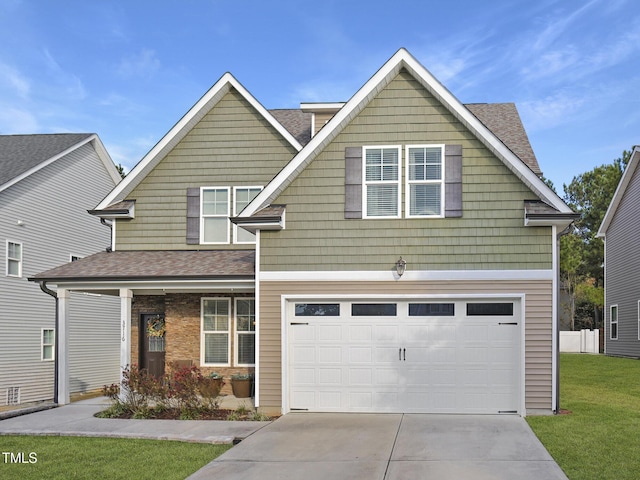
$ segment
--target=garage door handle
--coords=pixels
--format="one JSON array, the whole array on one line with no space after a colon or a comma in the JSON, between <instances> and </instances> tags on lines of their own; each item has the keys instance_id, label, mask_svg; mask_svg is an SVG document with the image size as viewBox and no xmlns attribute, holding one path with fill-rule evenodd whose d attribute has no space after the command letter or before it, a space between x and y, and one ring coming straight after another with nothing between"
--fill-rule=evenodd
<instances>
[{"instance_id":1,"label":"garage door handle","mask_svg":"<svg viewBox=\"0 0 640 480\"><path fill-rule=\"evenodd\" d=\"M402 361L402 350L403 349L399 348L399 361Z\"/></svg>"},{"instance_id":2,"label":"garage door handle","mask_svg":"<svg viewBox=\"0 0 640 480\"><path fill-rule=\"evenodd\" d=\"M406 348L404 348L403 351L403 361L406 361Z\"/></svg>"}]
</instances>

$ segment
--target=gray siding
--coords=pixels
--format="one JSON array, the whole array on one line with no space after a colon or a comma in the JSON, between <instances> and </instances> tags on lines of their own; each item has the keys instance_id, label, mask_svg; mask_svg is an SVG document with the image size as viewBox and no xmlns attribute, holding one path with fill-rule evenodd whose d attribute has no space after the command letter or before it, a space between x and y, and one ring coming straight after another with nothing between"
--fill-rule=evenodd
<instances>
[{"instance_id":1,"label":"gray siding","mask_svg":"<svg viewBox=\"0 0 640 480\"><path fill-rule=\"evenodd\" d=\"M53 398L53 362L42 362L40 347L41 328L54 328L55 306L54 299L43 293L37 284L27 281L28 277L69 261L70 255L85 256L104 249L110 242L110 230L86 212L97 204L115 185L91 144L87 144L0 193L0 249L2 260L0 271L0 405L5 405L7 387L19 386L22 403ZM70 354L71 383L73 393L117 381L119 353L118 330L110 331L109 319L119 318L119 304L117 298L89 297L74 294L72 304L80 296L77 305L71 307L70 336L72 347ZM6 277L6 239L23 243L23 273L21 278ZM115 357L115 364L106 359ZM16 225L22 219L23 226Z\"/></svg>"},{"instance_id":2,"label":"gray siding","mask_svg":"<svg viewBox=\"0 0 640 480\"><path fill-rule=\"evenodd\" d=\"M638 302L640 298L640 249L637 248L640 235L640 169L636 169L618 207L606 234L606 265L605 352L610 355L634 357L640 357L640 342L638 338ZM610 305L618 305L618 340L610 340Z\"/></svg>"}]
</instances>

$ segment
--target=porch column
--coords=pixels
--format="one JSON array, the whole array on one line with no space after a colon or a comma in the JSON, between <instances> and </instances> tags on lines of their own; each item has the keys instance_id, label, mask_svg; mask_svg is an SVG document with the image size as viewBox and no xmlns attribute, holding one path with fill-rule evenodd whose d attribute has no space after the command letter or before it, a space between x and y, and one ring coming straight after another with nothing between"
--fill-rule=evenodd
<instances>
[{"instance_id":1,"label":"porch column","mask_svg":"<svg viewBox=\"0 0 640 480\"><path fill-rule=\"evenodd\" d=\"M120 397L123 400L126 393L123 390L122 382L123 380L123 371L126 367L131 365L131 313L133 292L129 289L120 289L121 311L121 317L120 321L121 329L120 365L120 384L121 388Z\"/></svg>"},{"instance_id":2,"label":"porch column","mask_svg":"<svg viewBox=\"0 0 640 480\"><path fill-rule=\"evenodd\" d=\"M57 355L58 369L58 404L63 405L70 403L69 360L69 334L68 330L69 320L69 309L70 293L68 289L57 288L58 320L58 328L56 332L58 349Z\"/></svg>"}]
</instances>

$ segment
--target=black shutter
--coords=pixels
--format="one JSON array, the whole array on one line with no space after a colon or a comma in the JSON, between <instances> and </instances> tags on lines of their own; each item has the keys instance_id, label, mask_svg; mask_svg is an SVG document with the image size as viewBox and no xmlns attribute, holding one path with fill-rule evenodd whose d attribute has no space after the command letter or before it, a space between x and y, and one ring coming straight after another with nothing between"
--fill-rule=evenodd
<instances>
[{"instance_id":1,"label":"black shutter","mask_svg":"<svg viewBox=\"0 0 640 480\"><path fill-rule=\"evenodd\" d=\"M200 244L200 188L187 188L187 207L186 230L186 241L187 245Z\"/></svg>"},{"instance_id":2,"label":"black shutter","mask_svg":"<svg viewBox=\"0 0 640 480\"><path fill-rule=\"evenodd\" d=\"M462 145L445 145L445 217L449 217L454 218L463 216L462 203Z\"/></svg>"},{"instance_id":3,"label":"black shutter","mask_svg":"<svg viewBox=\"0 0 640 480\"><path fill-rule=\"evenodd\" d=\"M344 215L346 219L358 219L362 218L362 147L345 147L345 211Z\"/></svg>"}]
</instances>

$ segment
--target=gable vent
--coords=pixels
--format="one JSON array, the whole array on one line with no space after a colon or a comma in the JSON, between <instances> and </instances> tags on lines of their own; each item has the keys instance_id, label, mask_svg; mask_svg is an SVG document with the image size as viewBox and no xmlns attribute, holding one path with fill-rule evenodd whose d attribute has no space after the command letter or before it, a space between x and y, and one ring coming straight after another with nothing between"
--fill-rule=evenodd
<instances>
[{"instance_id":1,"label":"gable vent","mask_svg":"<svg viewBox=\"0 0 640 480\"><path fill-rule=\"evenodd\" d=\"M20 387L14 386L12 387L8 387L6 393L6 405L16 405L20 404Z\"/></svg>"}]
</instances>

